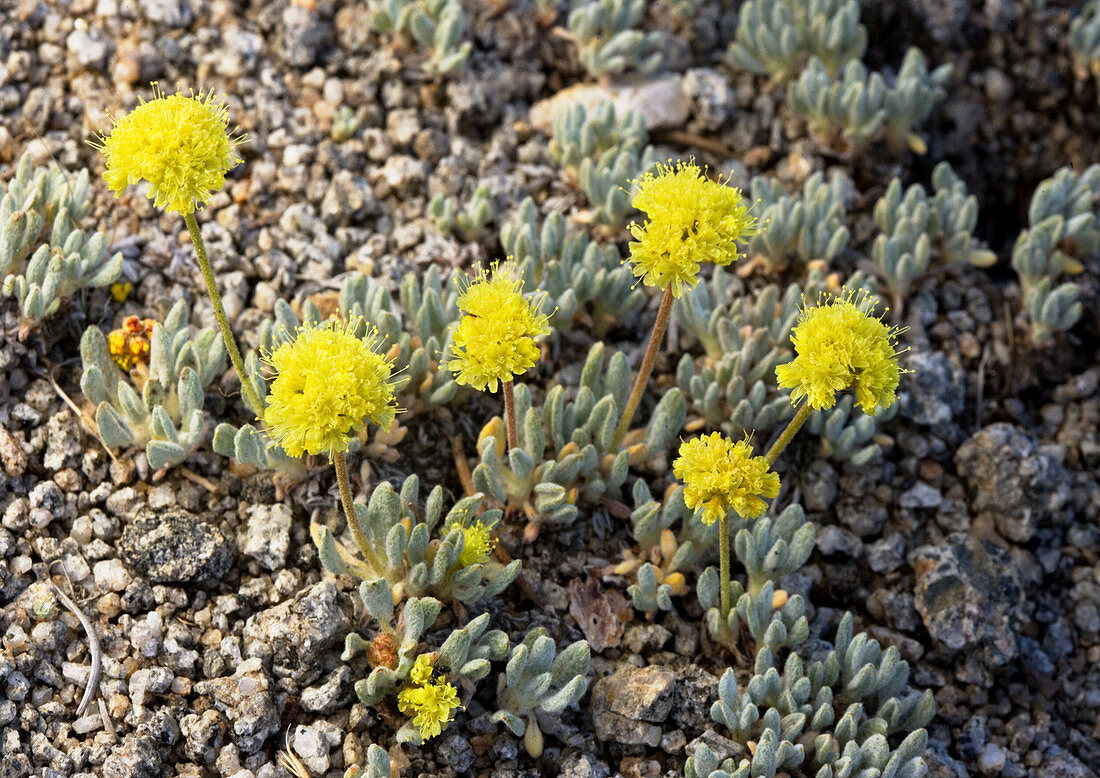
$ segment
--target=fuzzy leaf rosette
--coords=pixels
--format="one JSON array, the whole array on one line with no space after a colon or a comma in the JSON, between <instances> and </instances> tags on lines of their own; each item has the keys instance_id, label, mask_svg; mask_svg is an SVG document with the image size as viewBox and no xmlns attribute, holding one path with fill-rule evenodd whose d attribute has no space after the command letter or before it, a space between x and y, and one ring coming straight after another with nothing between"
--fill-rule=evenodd
<instances>
[{"instance_id":1,"label":"fuzzy leaf rosette","mask_svg":"<svg viewBox=\"0 0 1100 778\"><path fill-rule=\"evenodd\" d=\"M154 205L186 215L194 212L197 204L207 203L213 193L224 188L226 173L242 160L233 152L246 138L229 134L227 107L217 100L213 92L198 95L166 94L153 82L154 100L140 100L139 105L123 117L114 121L112 130L93 144L106 155L105 182L118 198L126 187L144 180L148 182L148 197L154 200Z\"/></svg>"},{"instance_id":2,"label":"fuzzy leaf rosette","mask_svg":"<svg viewBox=\"0 0 1100 778\"><path fill-rule=\"evenodd\" d=\"M393 366L379 351L375 336L360 337L355 334L362 326L360 318L344 322L331 318L321 324L300 326L294 338L263 358L277 372L267 398L264 424L271 436L292 458L308 454L331 454L348 450L351 435L359 433L368 421L383 430L389 429L398 411L392 382Z\"/></svg>"}]
</instances>

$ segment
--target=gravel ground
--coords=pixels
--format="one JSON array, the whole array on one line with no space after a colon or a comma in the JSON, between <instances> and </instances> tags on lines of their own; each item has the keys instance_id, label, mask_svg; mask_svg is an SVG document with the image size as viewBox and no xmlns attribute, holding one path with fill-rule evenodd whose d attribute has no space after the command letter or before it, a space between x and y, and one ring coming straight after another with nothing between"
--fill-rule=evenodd
<instances>
[{"instance_id":1,"label":"gravel ground","mask_svg":"<svg viewBox=\"0 0 1100 778\"><path fill-rule=\"evenodd\" d=\"M1078 326L1041 351L1028 346L1017 287L1006 258L1035 184L1061 166L1096 162L1100 125L1095 84L1075 81L1065 45L1066 2L1025 17L1022 2L898 2L864 4L871 43L865 60L877 67L910 42L956 68L946 99L926 125L927 157L830 159L807 141L805 125L761 79L730 70L721 57L736 15L708 1L691 27L655 12L647 24L669 26L669 67L687 75L690 111L682 129L709 142L657 134L658 157L694 155L739 179L769 171L797 186L814 170L842 163L860 190L848 268L868 261L872 206L890 176L923 181L936 161L950 160L982 205L978 234L1003 260L989 271L968 268L921 282L905 306L908 378L882 454L861 467L821 459L811 442L793 448L786 473L818 529L817 550L791 589L808 593L813 634L831 634L844 611L912 664L914 687L933 689L938 706L930 731L929 775L1094 778L1100 761L1100 483L1100 388L1096 257L1081 279L1086 313ZM98 444L64 395L80 405L78 339L87 323L110 327L127 314L162 317L179 297L193 302L195 326L214 325L183 225L132 189L116 202L97 179L90 223L107 233L134 288L122 306L97 292L38 332L19 333L17 310L3 303L0 343L0 777L282 776L275 757L287 738L314 776L337 776L373 742L385 746L407 776L680 776L686 747L707 729L718 675L730 660L711 651L692 607L628 624L618 646L593 655L595 689L575 708L545 723L546 748L540 761L488 719L492 690L478 694L444 735L422 748L394 746L396 712L358 704L351 687L362 671L340 660L343 637L353 625L350 583L322 573L307 526L336 514L336 485L324 468L283 498L265 477L247 474L205 449L158 478L141 454L115 457ZM436 81L372 30L365 2L181 0L0 0L0 181L26 150L39 162L103 171L90 139L149 93L148 82L217 88L248 139L241 164L202 214L203 230L235 329L249 346L279 297L297 301L336 289L346 273L363 270L394 281L435 264L447 271L501 255L494 228L526 195L535 196L544 212L585 206L528 117L532 104L585 77L568 40L535 28L530 2L466 2L475 50L463 71ZM596 509L572 526L525 545L512 527L502 540L523 563L522 581L492 603L493 625L515 637L540 624L562 645L583 636L570 610L571 584L597 572L629 545L620 523ZM454 461L437 446L442 434L459 434L472 453L478 428L497 410L492 398L471 400L456 415L416 418L394 462L374 465L371 477L397 480L409 473L460 492ZM481 181L490 183L495 219L478 243L438 235L426 211L434 194L468 197ZM93 623L102 649L102 704L76 715L89 672L89 642L77 618L55 601L50 579L73 595ZM610 343L637 357L653 307L610 334ZM228 381L207 394L211 418L245 420ZM591 340L583 334L565 342L547 376L566 368ZM341 108L358 121L352 138L336 143L330 130ZM608 710L624 715L626 725L608 729ZM186 551L167 565L158 547Z\"/></svg>"}]
</instances>

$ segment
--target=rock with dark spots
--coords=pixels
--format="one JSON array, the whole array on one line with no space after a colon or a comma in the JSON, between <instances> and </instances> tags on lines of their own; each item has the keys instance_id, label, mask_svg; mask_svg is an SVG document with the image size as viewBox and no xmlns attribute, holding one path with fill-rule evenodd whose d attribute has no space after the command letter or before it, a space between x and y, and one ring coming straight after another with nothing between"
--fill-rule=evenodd
<instances>
[{"instance_id":1,"label":"rock with dark spots","mask_svg":"<svg viewBox=\"0 0 1100 778\"><path fill-rule=\"evenodd\" d=\"M679 728L689 733L705 729L710 720L709 714L712 701L716 699L718 678L697 665L691 664L678 671L676 685L673 697L674 702L671 713L671 721Z\"/></svg>"},{"instance_id":2,"label":"rock with dark spots","mask_svg":"<svg viewBox=\"0 0 1100 778\"><path fill-rule=\"evenodd\" d=\"M264 670L262 660L251 657L240 664L232 676L196 683L193 690L198 694L209 695L213 698L214 706L225 715L232 727L233 740L243 753L252 754L260 750L265 740L280 730L279 717L274 704L270 681Z\"/></svg>"},{"instance_id":3,"label":"rock with dark spots","mask_svg":"<svg viewBox=\"0 0 1100 778\"><path fill-rule=\"evenodd\" d=\"M628 666L597 681L592 691L591 712L596 735L600 740L632 745L645 745L656 747L660 742L662 731L660 725L670 713L674 700L676 674L669 668L655 665L643 668Z\"/></svg>"},{"instance_id":4,"label":"rock with dark spots","mask_svg":"<svg viewBox=\"0 0 1100 778\"><path fill-rule=\"evenodd\" d=\"M1020 543L1030 542L1042 524L1062 524L1072 517L1070 480L1061 463L1051 455L1041 451L1035 439L1009 423L997 423L981 429L961 445L956 454L956 468L968 487L972 512L976 515L991 518L1000 532L1008 539Z\"/></svg>"},{"instance_id":5,"label":"rock with dark spots","mask_svg":"<svg viewBox=\"0 0 1100 778\"><path fill-rule=\"evenodd\" d=\"M598 760L595 756L573 752L564 757L561 762L561 778L607 778L611 773L610 767L605 763Z\"/></svg>"},{"instance_id":6,"label":"rock with dark spots","mask_svg":"<svg viewBox=\"0 0 1100 778\"><path fill-rule=\"evenodd\" d=\"M153 735L129 735L113 748L103 764L102 771L104 778L159 778L166 774L162 751Z\"/></svg>"},{"instance_id":7,"label":"rock with dark spots","mask_svg":"<svg viewBox=\"0 0 1100 778\"><path fill-rule=\"evenodd\" d=\"M185 715L180 722L180 730L185 740L184 751L188 758L202 764L213 764L224 743L224 738L228 727L225 715L214 707L201 714L192 713Z\"/></svg>"},{"instance_id":8,"label":"rock with dark spots","mask_svg":"<svg viewBox=\"0 0 1100 778\"><path fill-rule=\"evenodd\" d=\"M245 652L250 656L264 655L270 647L273 671L276 676L289 677L300 684L309 684L322 673L321 659L324 653L343 639L351 628L350 620L343 607L342 596L331 581L322 581L301 592L293 599L252 616L244 627Z\"/></svg>"},{"instance_id":9,"label":"rock with dark spots","mask_svg":"<svg viewBox=\"0 0 1100 778\"><path fill-rule=\"evenodd\" d=\"M1023 589L1018 571L1010 555L997 543L957 533L949 536L943 544L925 546L916 550L909 561L915 572L915 605L932 637L947 650L978 656L991 668L1002 666L1019 655L1017 626L1022 619Z\"/></svg>"},{"instance_id":10,"label":"rock with dark spots","mask_svg":"<svg viewBox=\"0 0 1100 778\"><path fill-rule=\"evenodd\" d=\"M1052 745L1045 750L1040 773L1044 778L1097 778L1097 773L1072 754L1060 746Z\"/></svg>"},{"instance_id":11,"label":"rock with dark spots","mask_svg":"<svg viewBox=\"0 0 1100 778\"><path fill-rule=\"evenodd\" d=\"M217 583L233 563L236 553L232 542L216 527L181 509L169 509L159 512L143 509L136 515L135 520L126 526L119 542L119 550L122 557L130 567L153 583L191 584L201 586L211 586Z\"/></svg>"},{"instance_id":12,"label":"rock with dark spots","mask_svg":"<svg viewBox=\"0 0 1100 778\"><path fill-rule=\"evenodd\" d=\"M950 421L962 412L965 406L965 388L961 371L954 368L945 354L934 351L914 351L905 358L905 366L913 372L907 375L900 405L901 413L920 425L935 428L940 437L950 437L943 434L945 429L955 428Z\"/></svg>"},{"instance_id":13,"label":"rock with dark spots","mask_svg":"<svg viewBox=\"0 0 1100 778\"><path fill-rule=\"evenodd\" d=\"M291 67L308 67L314 64L322 50L330 44L332 36L331 26L324 23L315 11L295 4L288 4L283 13L283 44L281 51L284 62Z\"/></svg>"}]
</instances>

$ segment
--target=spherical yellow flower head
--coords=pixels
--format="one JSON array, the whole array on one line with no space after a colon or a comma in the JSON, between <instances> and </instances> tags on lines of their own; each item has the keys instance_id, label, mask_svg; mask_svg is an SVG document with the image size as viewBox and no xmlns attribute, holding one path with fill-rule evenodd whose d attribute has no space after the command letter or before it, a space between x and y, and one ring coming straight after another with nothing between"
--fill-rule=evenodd
<instances>
[{"instance_id":1,"label":"spherical yellow flower head","mask_svg":"<svg viewBox=\"0 0 1100 778\"><path fill-rule=\"evenodd\" d=\"M432 682L430 678L432 671L431 662L427 655L419 655L415 661L405 688L398 695L398 707L401 712L413 717L412 723L420 732L422 740L426 741L438 735L453 718L453 711L460 707L456 688L444 679Z\"/></svg>"},{"instance_id":2,"label":"spherical yellow flower head","mask_svg":"<svg viewBox=\"0 0 1100 778\"><path fill-rule=\"evenodd\" d=\"M890 327L872 313L878 301L861 290L847 292L803 310L791 335L797 356L793 361L776 367L779 386L791 389L791 399L795 404L805 396L811 408L817 410L831 408L835 403L837 393L850 388L854 390L858 404L866 415L874 415L878 409L890 407L895 401L900 375L904 371L899 367L895 339L901 330Z\"/></svg>"},{"instance_id":3,"label":"spherical yellow flower head","mask_svg":"<svg viewBox=\"0 0 1100 778\"><path fill-rule=\"evenodd\" d=\"M520 292L522 284L511 265L494 266L491 277L483 269L474 281L470 282L458 300L458 306L466 314L455 328L452 340L452 358L448 364L458 384L472 386L479 390L496 391L499 382L506 382L523 373L537 362L539 355L536 339L549 334L548 317L540 313L541 297L529 302Z\"/></svg>"},{"instance_id":4,"label":"spherical yellow flower head","mask_svg":"<svg viewBox=\"0 0 1100 778\"><path fill-rule=\"evenodd\" d=\"M683 443L673 466L675 476L683 481L685 505L694 510L701 510L700 518L706 524L712 524L731 510L744 519L757 518L768 507L763 498L773 498L778 495L780 484L779 474L773 473L763 456L753 456L753 450L747 440L735 442L717 432Z\"/></svg>"},{"instance_id":5,"label":"spherical yellow flower head","mask_svg":"<svg viewBox=\"0 0 1100 778\"><path fill-rule=\"evenodd\" d=\"M301 326L293 339L264 358L277 372L268 396L264 424L272 436L291 457L348 450L350 436L360 431L368 421L384 430L390 427L398 410L391 382L392 365L377 349L376 339L356 337L355 332L360 323L358 319L345 323L332 318L322 324Z\"/></svg>"},{"instance_id":6,"label":"spherical yellow flower head","mask_svg":"<svg viewBox=\"0 0 1100 778\"><path fill-rule=\"evenodd\" d=\"M468 526L459 521L448 523L444 528L445 535L457 529L463 533L464 541L463 550L459 556L458 563L461 567L466 567L476 564L484 564L489 561L490 555L496 544L496 540L492 536L492 529L482 521L476 520Z\"/></svg>"},{"instance_id":7,"label":"spherical yellow flower head","mask_svg":"<svg viewBox=\"0 0 1100 778\"><path fill-rule=\"evenodd\" d=\"M126 187L145 179L149 184L148 194L156 206L186 214L194 212L196 205L208 201L212 193L223 188L225 174L242 160L234 153L234 147L244 142L243 136L231 137L228 132L228 113L226 107L216 100L212 91L205 95L163 94L153 83L155 98L148 102L142 101L134 110L114 123L113 129L96 144L108 158L104 179L117 198Z\"/></svg>"},{"instance_id":8,"label":"spherical yellow flower head","mask_svg":"<svg viewBox=\"0 0 1100 778\"><path fill-rule=\"evenodd\" d=\"M657 176L650 172L636 182L639 187L631 205L649 215L646 224L630 224L630 230L635 240L630 245L633 273L647 284L664 290L671 285L674 296L680 297L683 286L696 286L701 265L706 261L725 267L738 257L738 243L756 233L755 220L744 203L741 191L708 178L694 162L677 162L675 166L659 165Z\"/></svg>"}]
</instances>

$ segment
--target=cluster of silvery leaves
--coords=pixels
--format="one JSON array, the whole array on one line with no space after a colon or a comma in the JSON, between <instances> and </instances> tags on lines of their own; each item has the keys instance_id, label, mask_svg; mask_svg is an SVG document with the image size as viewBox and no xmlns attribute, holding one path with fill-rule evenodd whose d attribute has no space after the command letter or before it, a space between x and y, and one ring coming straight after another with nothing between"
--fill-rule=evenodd
<instances>
[{"instance_id":1,"label":"cluster of silvery leaves","mask_svg":"<svg viewBox=\"0 0 1100 778\"><path fill-rule=\"evenodd\" d=\"M88 171L84 169L72 179L56 165L47 169L35 168L28 152L20 160L14 176L5 187L0 184L0 288L5 296L14 297L25 321L39 322L57 312L62 302L82 288L101 287L115 282L121 273L123 258L121 252L108 257L106 236L98 231L89 235L78 226L90 207Z\"/></svg>"},{"instance_id":2,"label":"cluster of silvery leaves","mask_svg":"<svg viewBox=\"0 0 1100 778\"><path fill-rule=\"evenodd\" d=\"M367 749L365 763L365 767L355 765L348 768L345 772L343 778L391 778L391 764L387 752L381 747L375 744L370 744Z\"/></svg>"},{"instance_id":3,"label":"cluster of silvery leaves","mask_svg":"<svg viewBox=\"0 0 1100 778\"><path fill-rule=\"evenodd\" d=\"M978 247L972 236L978 217L977 197L968 194L965 184L954 172L947 162L940 162L932 172L933 194L929 194L921 184L913 184L903 194L900 179L892 179L885 194L875 205L873 214L876 227L881 231L873 243L872 254L886 281L886 286L898 302L907 296L913 282L928 272L935 258L938 264L967 263L980 267L988 267L997 261L994 253Z\"/></svg>"},{"instance_id":4,"label":"cluster of silvery leaves","mask_svg":"<svg viewBox=\"0 0 1100 778\"><path fill-rule=\"evenodd\" d=\"M1085 79L1090 73L1100 85L1100 0L1087 0L1069 26L1068 43L1073 56L1075 68L1079 77Z\"/></svg>"},{"instance_id":5,"label":"cluster of silvery leaves","mask_svg":"<svg viewBox=\"0 0 1100 778\"><path fill-rule=\"evenodd\" d=\"M342 284L339 295L339 311L350 319L361 318L361 336L374 330L383 352L392 354L401 405L413 413L443 406L455 399L460 389L443 363L450 350L451 331L461 315L457 305L458 289L455 283L443 284L438 267L432 266L421 279L412 271L403 278L396 298L384 284L362 273L351 274ZM297 472L302 468L301 460L289 458L252 425L235 426L223 422L215 429L213 447L216 452L261 469ZM321 322L321 312L308 299L302 306L302 320L285 301L278 300L274 310L274 320L265 321L259 328L259 348L247 355L246 364L262 394L266 394L266 384L259 355L269 353L292 339L303 322L314 325Z\"/></svg>"},{"instance_id":6,"label":"cluster of silvery leaves","mask_svg":"<svg viewBox=\"0 0 1100 778\"><path fill-rule=\"evenodd\" d=\"M565 330L579 318L587 317L586 326L600 335L622 321L623 317L644 307L646 294L634 284L630 270L623 263L621 254L614 244L601 245L590 238L584 230L567 235L566 219L558 212L551 213L539 224L537 209L533 198L525 198L511 219L500 228L500 239L505 252L516 262L526 293L545 292L548 299L545 307L554 329Z\"/></svg>"},{"instance_id":7,"label":"cluster of silvery leaves","mask_svg":"<svg viewBox=\"0 0 1100 778\"><path fill-rule=\"evenodd\" d=\"M893 146L923 153L926 149L923 140L912 132L912 128L930 114L933 107L946 96L943 85L949 77L952 67L948 63L929 72L923 52L916 48L909 48L896 75L871 72L859 61L850 61L835 78L830 76L821 60L814 56L788 91L789 105L806 118L811 132L824 146L856 154L881 135Z\"/></svg>"},{"instance_id":8,"label":"cluster of silvery leaves","mask_svg":"<svg viewBox=\"0 0 1100 778\"><path fill-rule=\"evenodd\" d=\"M443 516L443 487L435 486L421 508L419 501L419 478L411 474L397 493L389 483L383 482L373 490L368 503L354 505L359 532L349 532L351 543L339 541L329 528L319 524L312 525L311 532L324 568L336 574L354 575L375 587L385 583L395 601L408 597L431 597L441 601L471 604L499 593L515 579L521 568L517 559L505 565L493 560L462 566L459 559L465 547L465 529L477 521L491 531L503 516L501 510L486 510L479 513L484 499L481 494L462 498ZM442 530L441 538L432 540L437 528Z\"/></svg>"},{"instance_id":9,"label":"cluster of silvery leaves","mask_svg":"<svg viewBox=\"0 0 1100 778\"><path fill-rule=\"evenodd\" d=\"M162 323L154 325L150 341L148 374L142 385L135 387L112 360L107 339L98 327L89 326L82 337L80 347L83 369L80 385L84 395L95 407L95 421L100 437L107 446L122 448L144 447L150 466L156 469L181 463L202 441L205 426L204 391L224 371L226 352L221 336L212 328L201 329L193 339L188 326L190 311L184 300L178 300Z\"/></svg>"},{"instance_id":10,"label":"cluster of silvery leaves","mask_svg":"<svg viewBox=\"0 0 1100 778\"><path fill-rule=\"evenodd\" d=\"M431 75L447 73L462 67L465 63L472 49L472 42L466 40L467 24L461 0L369 0L368 6L374 12L373 23L380 32L394 34L413 41L429 50L430 55L423 65L424 70Z\"/></svg>"},{"instance_id":11,"label":"cluster of silvery leaves","mask_svg":"<svg viewBox=\"0 0 1100 778\"><path fill-rule=\"evenodd\" d=\"M763 439L795 413L788 393L777 386L774 368L794 358L790 335L804 302L813 304L830 285L823 262L811 263L805 282L782 289L772 284L751 295L745 295L738 279L732 271L716 267L709 282L699 284L676 301L672 310L681 328L699 341L705 353L699 357L684 353L677 366L676 377L691 413L707 427L720 429L735 440L750 432ZM808 423L809 429L821 437L822 450L827 456L860 464L874 456L880 449L875 440L877 422L891 419L896 412L895 405L873 417L853 409L852 397L844 396L830 409L812 413ZM873 280L858 272L847 279L845 288L874 290Z\"/></svg>"},{"instance_id":12,"label":"cluster of silvery leaves","mask_svg":"<svg viewBox=\"0 0 1100 778\"><path fill-rule=\"evenodd\" d=\"M924 727L934 714L934 699L929 691L919 695L908 687L909 664L900 658L897 647L885 648L865 633L854 634L851 614L844 615L838 628L834 647L821 659L807 662L793 649L780 663L780 652L770 646L758 646L751 679L741 688L732 669L725 671L718 685L719 699L712 705L711 716L740 746L756 743L751 757L721 759L710 746L701 743L685 766L685 778L771 778L783 771L821 778L856 778L862 776L921 778L928 769L922 758L928 740ZM896 748L890 746L890 737L902 737Z\"/></svg>"},{"instance_id":13,"label":"cluster of silvery leaves","mask_svg":"<svg viewBox=\"0 0 1100 778\"><path fill-rule=\"evenodd\" d=\"M440 194L433 197L429 204L429 212L438 231L444 235L453 233L467 242L477 239L483 232L493 216L492 200L489 183L483 182L477 186L468 203L462 204L455 199Z\"/></svg>"},{"instance_id":14,"label":"cluster of silvery leaves","mask_svg":"<svg viewBox=\"0 0 1100 778\"><path fill-rule=\"evenodd\" d=\"M801 191L791 194L772 176L757 176L752 179L750 189L754 212L762 228L749 241L747 254L774 271L791 257L806 263L817 260L830 261L847 247L850 234L846 226L847 206L854 198L855 191L850 181L840 171L833 171L827 179L819 170L808 177Z\"/></svg>"},{"instance_id":15,"label":"cluster of silvery leaves","mask_svg":"<svg viewBox=\"0 0 1100 778\"><path fill-rule=\"evenodd\" d=\"M474 486L497 501L523 510L533 524L569 525L577 518L577 493L593 501L616 494L625 481L630 468L664 455L684 425L686 410L682 393L676 387L667 391L657 403L645 428L631 431L617 450L612 448L613 436L631 387L631 373L626 355L618 351L609 356L603 342L596 342L589 350L574 398L567 399L565 387L558 382L547 392L542 408L533 407L529 390L522 383L514 388L519 446L507 450L503 425L497 418L485 427L478 442L480 461L473 473Z\"/></svg>"},{"instance_id":16,"label":"cluster of silvery leaves","mask_svg":"<svg viewBox=\"0 0 1100 778\"><path fill-rule=\"evenodd\" d=\"M487 630L490 615L482 614L450 633L435 652L434 669L452 682L475 683L489 674L492 661L508 660L498 696L498 707L490 719L504 723L515 735L523 735L530 726L538 733L536 715L539 711L553 714L578 701L586 691L590 652L588 644L582 640L569 646L559 654L553 641L542 628L532 629L521 643L509 648L509 639L502 630ZM364 652L373 665L367 677L355 683L356 694L362 702L372 706L397 693L406 681L418 655L423 638L441 612L441 601L429 596L408 598L395 622L394 588L384 579L362 582L358 590L364 609L380 626L380 635L389 636L392 655L385 661L377 661L378 651L357 632L348 633L342 658L347 661ZM397 733L398 742L417 741L420 733L408 722Z\"/></svg>"},{"instance_id":17,"label":"cluster of silvery leaves","mask_svg":"<svg viewBox=\"0 0 1100 778\"><path fill-rule=\"evenodd\" d=\"M576 43L580 62L591 75L600 79L609 79L628 71L644 74L657 70L662 60L662 39L660 33L637 30L646 12L646 0L572 0L568 20L568 28Z\"/></svg>"},{"instance_id":18,"label":"cluster of silvery leaves","mask_svg":"<svg viewBox=\"0 0 1100 778\"><path fill-rule=\"evenodd\" d=\"M633 112L617 113L612 103L604 100L587 110L581 104L572 104L560 112L555 120L550 148L554 157L579 184L593 207L593 221L619 229L633 210L631 204L635 189L633 182L655 166L655 151L649 144L643 118Z\"/></svg>"},{"instance_id":19,"label":"cluster of silvery leaves","mask_svg":"<svg viewBox=\"0 0 1100 778\"><path fill-rule=\"evenodd\" d=\"M1054 333L1071 328L1081 316L1082 306L1078 299L1079 286L1072 282L1057 283L1061 275L1079 273L1083 268L1082 261L1100 249L1100 213L1096 210L1100 194L1100 165L1093 165L1078 174L1070 168L1063 168L1037 186L1029 206L1028 227L1020 233L1013 248L1011 262L1020 279L1025 308L1031 320L1033 339L1037 342L1047 341Z\"/></svg>"},{"instance_id":20,"label":"cluster of silvery leaves","mask_svg":"<svg viewBox=\"0 0 1100 778\"><path fill-rule=\"evenodd\" d=\"M634 558L643 562L622 566L615 572L632 573L634 580L626 589L635 609L651 617L672 609L672 597L687 593L686 585L671 582L673 575L698 572L717 555L717 524L706 525L685 505L682 485L676 484L664 496L663 502L654 499L644 479L637 479L633 487L633 509L630 515L632 535L640 550Z\"/></svg>"},{"instance_id":21,"label":"cluster of silvery leaves","mask_svg":"<svg viewBox=\"0 0 1100 778\"><path fill-rule=\"evenodd\" d=\"M740 8L735 39L729 48L729 56L735 65L750 72L769 75L777 82L785 82L795 78L811 57L817 57L829 77L835 77L847 63L861 58L866 48L867 32L860 22L860 8L858 0L748 0Z\"/></svg>"}]
</instances>

